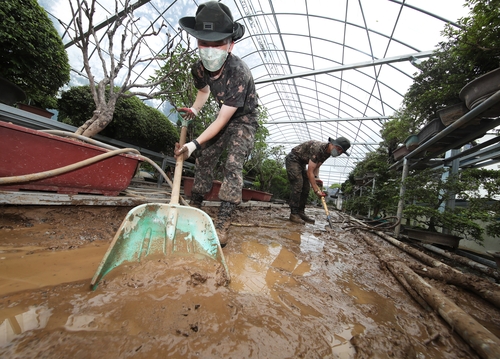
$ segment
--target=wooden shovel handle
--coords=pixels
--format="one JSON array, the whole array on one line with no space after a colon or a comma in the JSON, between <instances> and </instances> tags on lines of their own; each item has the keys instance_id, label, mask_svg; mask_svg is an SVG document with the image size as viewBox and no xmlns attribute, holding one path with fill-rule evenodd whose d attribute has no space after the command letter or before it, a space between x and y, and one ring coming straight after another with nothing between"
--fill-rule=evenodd
<instances>
[{"instance_id":1,"label":"wooden shovel handle","mask_svg":"<svg viewBox=\"0 0 500 359\"><path fill-rule=\"evenodd\" d=\"M175 205L179 204L180 192L180 186L182 177L183 165L183 153L182 155L177 156L173 182L172 189L170 204ZM182 125L179 144L181 148L185 143L187 134L187 127Z\"/></svg>"},{"instance_id":2,"label":"wooden shovel handle","mask_svg":"<svg viewBox=\"0 0 500 359\"><path fill-rule=\"evenodd\" d=\"M324 209L327 216L328 217L329 217L329 213L326 202L324 197L321 197L322 204Z\"/></svg>"}]
</instances>

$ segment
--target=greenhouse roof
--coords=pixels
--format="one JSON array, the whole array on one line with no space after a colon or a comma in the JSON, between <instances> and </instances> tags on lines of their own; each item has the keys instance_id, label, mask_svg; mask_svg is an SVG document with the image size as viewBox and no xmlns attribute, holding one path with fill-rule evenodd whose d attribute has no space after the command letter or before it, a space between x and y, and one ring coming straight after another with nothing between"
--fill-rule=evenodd
<instances>
[{"instance_id":1,"label":"greenhouse roof","mask_svg":"<svg viewBox=\"0 0 500 359\"><path fill-rule=\"evenodd\" d=\"M351 142L350 157L344 156L328 159L321 167L320 176L327 185L344 182L357 163L365 158L366 153L376 150L381 140L380 128L401 106L403 97L418 70L414 64L431 56L438 43L443 40L441 33L447 23L457 26L456 21L468 13L461 1L451 0L430 1L366 0L225 0L235 19L247 28L244 37L236 43L233 52L244 60L252 71L257 87L260 104L268 110L267 128L270 132L267 141L270 146L283 146L286 152L298 144L313 139L327 142L328 137L346 136ZM135 16L142 18L137 24L137 31L164 22L173 36L179 32L178 19L184 16L193 16L200 1L188 0L132 0L131 4L136 5ZM72 44L71 36L59 23L69 24L72 20L68 0L39 0L59 30L66 45L73 71L70 86L86 84L80 51ZM94 24L103 23L114 15L115 0L98 0ZM149 37L143 49L154 54L164 50L165 37ZM147 67L136 72L138 77L146 77L160 65L152 60ZM161 110L168 112L168 105L153 103ZM118 0L122 10L124 1Z\"/></svg>"}]
</instances>

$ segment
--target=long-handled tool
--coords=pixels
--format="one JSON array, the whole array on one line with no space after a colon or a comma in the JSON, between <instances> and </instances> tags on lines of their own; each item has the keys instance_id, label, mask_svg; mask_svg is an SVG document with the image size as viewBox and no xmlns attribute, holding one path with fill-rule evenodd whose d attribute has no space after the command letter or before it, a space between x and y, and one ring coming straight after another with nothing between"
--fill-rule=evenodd
<instances>
[{"instance_id":1,"label":"long-handled tool","mask_svg":"<svg viewBox=\"0 0 500 359\"><path fill-rule=\"evenodd\" d=\"M322 200L323 207L327 216L327 217L329 224L330 228L333 229L332 221L330 216L328 208L324 197L321 197L321 202Z\"/></svg>"},{"instance_id":2,"label":"long-handled tool","mask_svg":"<svg viewBox=\"0 0 500 359\"><path fill-rule=\"evenodd\" d=\"M170 204L152 203L140 205L129 211L103 258L91 282L92 289L96 289L99 282L110 271L124 262L140 262L150 255L184 255L209 257L221 263L225 271L225 275L228 284L230 277L229 273L215 228L211 218L205 212L193 207L179 205L180 187L183 165L183 155L177 157L171 196ZM181 148L185 142L187 130L187 121L183 119L179 144Z\"/></svg>"}]
</instances>

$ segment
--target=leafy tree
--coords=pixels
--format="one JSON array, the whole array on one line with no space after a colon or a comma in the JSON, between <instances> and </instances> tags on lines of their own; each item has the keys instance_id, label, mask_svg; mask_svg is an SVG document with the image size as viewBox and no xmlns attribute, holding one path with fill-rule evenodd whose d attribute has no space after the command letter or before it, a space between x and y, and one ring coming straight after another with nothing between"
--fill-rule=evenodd
<instances>
[{"instance_id":1,"label":"leafy tree","mask_svg":"<svg viewBox=\"0 0 500 359\"><path fill-rule=\"evenodd\" d=\"M159 85L163 93L156 97L171 104L172 108L171 112L173 116L177 116L176 108L185 107L189 107L194 103L197 93L191 73L191 69L195 62L199 59L194 52L188 52L181 47L177 47L173 52L168 60L159 69L155 71L155 76L151 76L151 81L156 82L170 73L171 79L169 83L163 82ZM190 141L198 137L215 119L218 112L218 107L210 93L209 98L194 121L189 122L186 142ZM196 150L191 161L199 155ZM177 120L177 126L180 128L182 122Z\"/></svg>"},{"instance_id":2,"label":"leafy tree","mask_svg":"<svg viewBox=\"0 0 500 359\"><path fill-rule=\"evenodd\" d=\"M12 0L8 1L0 1L0 48L0 76L18 85L25 93L31 104L45 108L56 108L56 98L59 88L70 81L70 68L67 54L61 39L44 9L34 0Z\"/></svg>"},{"instance_id":3,"label":"leafy tree","mask_svg":"<svg viewBox=\"0 0 500 359\"><path fill-rule=\"evenodd\" d=\"M102 135L136 145L154 151L172 155L175 143L178 139L179 135L175 127L166 116L159 111L145 104L136 97L118 99L114 113L114 121L101 132ZM67 91L62 93L61 97L58 102L59 114L59 120L75 126L79 126L84 123L95 110L95 106L89 86L84 86L80 87L74 87Z\"/></svg>"},{"instance_id":4,"label":"leafy tree","mask_svg":"<svg viewBox=\"0 0 500 359\"><path fill-rule=\"evenodd\" d=\"M267 118L267 113L266 109L259 106L258 110L260 115L258 115L259 127L255 135L255 144L253 149L244 166L244 174L249 176L255 178L254 187L259 190L265 191L269 191L273 183L273 179L280 174L282 168L284 170L285 153L282 146L271 147L266 143L266 139L269 134L268 130L264 125Z\"/></svg>"}]
</instances>

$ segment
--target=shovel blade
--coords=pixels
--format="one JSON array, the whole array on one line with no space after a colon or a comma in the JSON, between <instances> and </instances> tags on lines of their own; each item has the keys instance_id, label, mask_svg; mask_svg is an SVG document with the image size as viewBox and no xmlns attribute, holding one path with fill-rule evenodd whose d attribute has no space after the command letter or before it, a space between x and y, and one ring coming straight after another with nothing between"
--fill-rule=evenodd
<instances>
[{"instance_id":1,"label":"shovel blade","mask_svg":"<svg viewBox=\"0 0 500 359\"><path fill-rule=\"evenodd\" d=\"M129 212L119 228L96 272L91 282L92 289L96 288L100 280L114 268L125 262L141 262L149 256L188 256L209 257L221 263L229 280L229 273L212 220L206 213L196 208L179 205L149 203L135 207Z\"/></svg>"}]
</instances>

